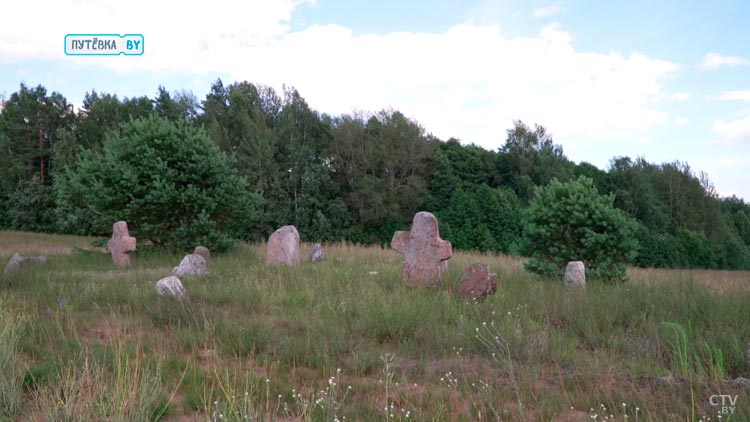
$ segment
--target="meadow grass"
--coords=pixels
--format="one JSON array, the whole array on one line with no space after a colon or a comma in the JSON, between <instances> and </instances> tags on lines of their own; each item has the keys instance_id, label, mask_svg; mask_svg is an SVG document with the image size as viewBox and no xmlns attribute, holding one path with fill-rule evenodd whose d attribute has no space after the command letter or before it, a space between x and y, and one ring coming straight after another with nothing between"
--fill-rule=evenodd
<instances>
[{"instance_id":1,"label":"meadow grass","mask_svg":"<svg viewBox=\"0 0 750 422\"><path fill-rule=\"evenodd\" d=\"M700 271L630 270L631 282L614 286L591 283L584 289L567 289L562 282L540 279L522 270L523 259L459 252L453 256L443 288L422 288L401 282L403 256L387 249L346 244L325 245L326 261L313 264L304 260L298 268L265 267L265 244L244 245L209 258L210 277L182 279L190 300L180 302L156 296L154 284L180 262L181 254L137 250L128 269L115 269L109 255L79 247L51 256L45 265L28 269L0 284L0 420L331 421L573 421L582 420L651 421L750 420L750 390L730 381L750 374L750 274ZM485 263L501 277L497 293L480 304L456 298L454 291L464 270L475 261ZM5 233L0 266L6 264L16 243L25 243L28 236ZM732 412L715 405L716 395L736 396ZM50 246L73 240L48 236ZM38 252L46 252L41 234ZM303 258L312 246L302 245Z\"/></svg>"}]
</instances>

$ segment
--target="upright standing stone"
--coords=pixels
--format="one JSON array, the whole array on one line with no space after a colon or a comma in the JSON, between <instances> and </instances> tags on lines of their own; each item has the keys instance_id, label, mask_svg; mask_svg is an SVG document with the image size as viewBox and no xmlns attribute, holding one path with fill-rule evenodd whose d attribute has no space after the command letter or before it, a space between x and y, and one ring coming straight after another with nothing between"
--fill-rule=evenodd
<instances>
[{"instance_id":1,"label":"upright standing stone","mask_svg":"<svg viewBox=\"0 0 750 422\"><path fill-rule=\"evenodd\" d=\"M172 275L179 277L188 276L203 276L208 275L208 271L206 268L206 261L203 256L196 254L190 254L185 256L178 266L173 268Z\"/></svg>"},{"instance_id":2,"label":"upright standing stone","mask_svg":"<svg viewBox=\"0 0 750 422\"><path fill-rule=\"evenodd\" d=\"M313 248L310 255L310 260L313 262L321 261L325 259L322 249L322 245L319 243L313 244Z\"/></svg>"},{"instance_id":3,"label":"upright standing stone","mask_svg":"<svg viewBox=\"0 0 750 422\"><path fill-rule=\"evenodd\" d=\"M490 273L487 265L479 263L473 263L467 270L461 280L457 292L460 297L471 298L480 301L484 300L487 296L495 293L497 289L498 279L497 274Z\"/></svg>"},{"instance_id":4,"label":"upright standing stone","mask_svg":"<svg viewBox=\"0 0 750 422\"><path fill-rule=\"evenodd\" d=\"M292 225L288 225L278 229L270 236L267 247L266 263L269 265L285 265L290 267L299 265L300 261L299 252L299 247L300 237L296 227Z\"/></svg>"},{"instance_id":5,"label":"upright standing stone","mask_svg":"<svg viewBox=\"0 0 750 422\"><path fill-rule=\"evenodd\" d=\"M113 227L113 234L112 239L107 243L113 260L116 265L121 267L130 265L130 258L129 254L136 250L136 238L130 236L126 221L117 221Z\"/></svg>"},{"instance_id":6,"label":"upright standing stone","mask_svg":"<svg viewBox=\"0 0 750 422\"><path fill-rule=\"evenodd\" d=\"M11 275L21 270L26 267L37 265L40 265L46 262L47 258L46 256L31 257L20 255L19 253L15 253L12 257L7 263L3 273L6 277Z\"/></svg>"},{"instance_id":7,"label":"upright standing stone","mask_svg":"<svg viewBox=\"0 0 750 422\"><path fill-rule=\"evenodd\" d=\"M203 246L196 246L193 253L202 256L207 262L210 257L210 250L207 248Z\"/></svg>"},{"instance_id":8,"label":"upright standing stone","mask_svg":"<svg viewBox=\"0 0 750 422\"><path fill-rule=\"evenodd\" d=\"M448 270L447 261L452 255L452 247L449 241L441 239L439 235L438 222L434 215L428 212L419 212L414 217L410 231L399 231L394 234L390 245L393 249L405 255L405 262L403 268L403 275L404 281L426 286L442 283L443 274Z\"/></svg>"},{"instance_id":9,"label":"upright standing stone","mask_svg":"<svg viewBox=\"0 0 750 422\"><path fill-rule=\"evenodd\" d=\"M586 282L585 279L585 267L583 261L572 261L567 264L564 279L566 284L568 285L580 287L585 287Z\"/></svg>"}]
</instances>

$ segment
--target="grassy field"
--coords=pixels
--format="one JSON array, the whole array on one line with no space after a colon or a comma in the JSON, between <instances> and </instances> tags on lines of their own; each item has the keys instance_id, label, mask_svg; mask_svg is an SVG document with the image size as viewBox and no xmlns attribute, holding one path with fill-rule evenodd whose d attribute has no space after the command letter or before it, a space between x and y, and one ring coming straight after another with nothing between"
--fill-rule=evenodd
<instances>
[{"instance_id":1,"label":"grassy field","mask_svg":"<svg viewBox=\"0 0 750 422\"><path fill-rule=\"evenodd\" d=\"M750 389L733 382L737 377L750 377L750 272L631 270L631 282L616 286L589 284L585 290L565 288L561 282L542 280L523 271L521 259L459 252L452 258L445 288L428 289L405 285L401 280L402 256L388 249L340 244L325 246L327 261L293 268L267 268L264 264L265 245L246 245L209 259L210 277L182 280L191 299L183 303L156 296L154 284L180 262L180 255L138 250L129 269L116 269L107 255L89 246L92 239L0 232L0 263L3 267L13 252L54 253L43 267L29 269L0 283L0 420L111 421L216 421L220 420L291 421L673 421L719 420L750 421ZM484 262L501 277L497 294L478 304L456 298L453 292L464 270L473 262ZM311 245L303 245L303 257Z\"/></svg>"}]
</instances>

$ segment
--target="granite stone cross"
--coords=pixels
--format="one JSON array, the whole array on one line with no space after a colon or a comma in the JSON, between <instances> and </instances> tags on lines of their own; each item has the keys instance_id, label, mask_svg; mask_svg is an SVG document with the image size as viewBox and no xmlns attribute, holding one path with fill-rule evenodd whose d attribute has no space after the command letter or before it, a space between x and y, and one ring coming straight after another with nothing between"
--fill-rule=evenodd
<instances>
[{"instance_id":1,"label":"granite stone cross","mask_svg":"<svg viewBox=\"0 0 750 422\"><path fill-rule=\"evenodd\" d=\"M442 283L443 274L447 271L447 261L452 255L452 247L450 242L439 238L438 222L434 215L428 212L419 212L414 217L410 231L399 231L394 234L390 245L393 249L405 255L405 260L403 268L403 275L404 281L425 286L429 286Z\"/></svg>"},{"instance_id":2,"label":"granite stone cross","mask_svg":"<svg viewBox=\"0 0 750 422\"><path fill-rule=\"evenodd\" d=\"M130 256L129 254L136 250L136 238L130 236L128 230L126 221L117 221L113 227L113 234L112 238L107 244L113 260L116 265L122 267L130 265Z\"/></svg>"}]
</instances>

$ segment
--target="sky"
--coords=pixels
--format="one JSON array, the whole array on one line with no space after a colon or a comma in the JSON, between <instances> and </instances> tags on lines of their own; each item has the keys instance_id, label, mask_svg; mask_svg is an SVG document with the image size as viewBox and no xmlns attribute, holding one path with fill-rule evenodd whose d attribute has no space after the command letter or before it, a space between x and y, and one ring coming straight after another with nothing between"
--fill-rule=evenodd
<instances>
[{"instance_id":1,"label":"sky","mask_svg":"<svg viewBox=\"0 0 750 422\"><path fill-rule=\"evenodd\" d=\"M189 90L202 100L218 77L226 84L244 80L276 88L295 87L314 110L333 115L390 108L401 111L440 139L454 138L495 150L503 145L514 120L545 126L569 159L606 169L614 156L644 157L651 163L686 161L695 172L706 172L721 196L736 195L750 201L750 29L750 1L628 1L414 0L249 0L117 1L77 0L2 0L0 24L0 98L10 96L23 83L63 94L70 102L80 106L86 92L114 93L120 97L155 96L160 85L171 91ZM65 34L106 34L144 34L143 56L65 56Z\"/></svg>"}]
</instances>

